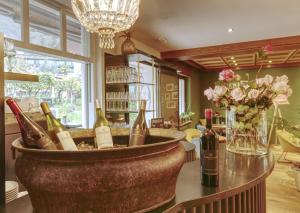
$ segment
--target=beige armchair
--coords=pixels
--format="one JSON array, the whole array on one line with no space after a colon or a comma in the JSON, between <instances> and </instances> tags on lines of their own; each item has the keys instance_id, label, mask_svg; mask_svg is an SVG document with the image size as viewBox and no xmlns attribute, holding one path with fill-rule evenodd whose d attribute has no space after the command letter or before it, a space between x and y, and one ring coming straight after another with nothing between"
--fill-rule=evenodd
<instances>
[{"instance_id":1,"label":"beige armchair","mask_svg":"<svg viewBox=\"0 0 300 213\"><path fill-rule=\"evenodd\" d=\"M278 162L283 162L287 163L291 162L290 160L286 159L286 156L288 152L300 153L300 138L297 137L293 134L284 130L277 130L276 133L278 140L281 146L283 151L277 161ZM283 161L282 159L283 156Z\"/></svg>"}]
</instances>

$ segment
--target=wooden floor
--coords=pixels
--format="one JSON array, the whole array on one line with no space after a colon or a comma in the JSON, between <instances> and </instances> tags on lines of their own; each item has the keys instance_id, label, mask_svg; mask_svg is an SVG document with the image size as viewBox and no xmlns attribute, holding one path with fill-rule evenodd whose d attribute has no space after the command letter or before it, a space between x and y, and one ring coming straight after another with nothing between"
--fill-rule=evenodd
<instances>
[{"instance_id":1,"label":"wooden floor","mask_svg":"<svg viewBox=\"0 0 300 213\"><path fill-rule=\"evenodd\" d=\"M295 173L292 168L292 164L284 163L277 163L276 161L275 167L271 175L267 179L267 213L300 213L300 192L296 190L295 177ZM300 154L288 153L287 158L291 160L300 162ZM280 146L272 146L272 150L276 160L279 156L281 152Z\"/></svg>"}]
</instances>

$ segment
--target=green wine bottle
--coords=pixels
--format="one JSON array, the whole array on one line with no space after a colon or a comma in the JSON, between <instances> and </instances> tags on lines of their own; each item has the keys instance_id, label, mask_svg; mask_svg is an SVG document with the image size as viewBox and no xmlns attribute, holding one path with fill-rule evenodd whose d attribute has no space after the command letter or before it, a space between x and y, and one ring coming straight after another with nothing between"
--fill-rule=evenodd
<instances>
[{"instance_id":1,"label":"green wine bottle","mask_svg":"<svg viewBox=\"0 0 300 213\"><path fill-rule=\"evenodd\" d=\"M113 142L112 137L111 130L109 126L109 123L105 117L105 116L100 107L99 101L96 99L95 103L96 107L96 121L95 121L93 129L94 129L95 137L94 139L95 145L98 149L107 148L112 148L113 146Z\"/></svg>"},{"instance_id":2,"label":"green wine bottle","mask_svg":"<svg viewBox=\"0 0 300 213\"><path fill-rule=\"evenodd\" d=\"M59 149L73 151L78 150L76 145L70 134L59 120L55 118L55 117L52 113L47 102L42 102L40 105L46 118L48 130L49 135L56 144L58 148Z\"/></svg>"}]
</instances>

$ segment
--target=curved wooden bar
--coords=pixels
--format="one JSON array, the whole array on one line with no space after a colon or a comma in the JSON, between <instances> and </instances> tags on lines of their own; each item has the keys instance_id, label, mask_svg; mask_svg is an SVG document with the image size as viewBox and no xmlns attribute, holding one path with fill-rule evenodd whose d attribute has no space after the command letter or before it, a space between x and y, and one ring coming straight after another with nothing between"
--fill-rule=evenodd
<instances>
[{"instance_id":1,"label":"curved wooden bar","mask_svg":"<svg viewBox=\"0 0 300 213\"><path fill-rule=\"evenodd\" d=\"M265 180L272 171L274 167L274 159L272 154L261 156L245 156L239 155L225 151L225 145L220 145L220 160L219 158L220 180L219 187L206 187L201 185L200 161L195 161L184 165L178 177L176 189L176 197L172 206L166 209L165 212L178 213L176 212L207 213L245 213L249 212L264 213L266 212L266 191Z\"/></svg>"},{"instance_id":2,"label":"curved wooden bar","mask_svg":"<svg viewBox=\"0 0 300 213\"><path fill-rule=\"evenodd\" d=\"M262 156L244 156L231 153L225 151L225 144L220 144L220 183L219 187L206 187L201 185L200 162L196 161L184 164L181 170L177 181L176 192L176 197L173 201L162 207L151 212L155 213L162 212L171 213L175 212L190 213L266 213L266 191L265 180L272 171L274 167L274 159L272 153ZM27 196L10 203L6 206L7 212L14 213L32 213L32 209L29 197Z\"/></svg>"}]
</instances>

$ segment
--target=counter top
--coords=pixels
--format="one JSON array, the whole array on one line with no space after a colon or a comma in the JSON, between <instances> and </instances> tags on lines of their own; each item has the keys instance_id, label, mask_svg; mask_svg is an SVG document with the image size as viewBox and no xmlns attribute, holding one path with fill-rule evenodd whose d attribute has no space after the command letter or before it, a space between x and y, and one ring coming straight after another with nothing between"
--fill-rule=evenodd
<instances>
[{"instance_id":1,"label":"counter top","mask_svg":"<svg viewBox=\"0 0 300 213\"><path fill-rule=\"evenodd\" d=\"M219 166L220 174L219 178L220 180L219 187L206 187L201 185L200 161L196 161L185 164L181 170L177 181L176 192L176 198L169 204L153 212L176 212L197 206L197 203L203 203L217 201L230 196L241 195L240 199L244 199L246 203L246 196L242 197L242 193L256 186L260 183L265 181L266 177L271 173L274 167L274 158L272 153L262 156L244 156L231 153L225 151L225 144L220 144L220 153ZM10 203L6 207L6 211L10 213L32 213L32 209L29 197L26 196ZM263 196L263 189L257 188L258 192ZM263 204L261 204L263 209Z\"/></svg>"},{"instance_id":2,"label":"counter top","mask_svg":"<svg viewBox=\"0 0 300 213\"><path fill-rule=\"evenodd\" d=\"M260 182L265 180L267 176L271 173L274 167L274 158L272 153L262 156L245 156L232 153L225 151L225 144L220 144L219 175L220 182L218 187L206 187L201 185L200 161L195 161L184 165L178 177L176 189L176 197L172 207L168 208L168 211L177 212L182 209L191 208L195 202L200 201L204 203L207 201L217 200L223 197L229 196L231 194L236 194L251 188Z\"/></svg>"}]
</instances>

